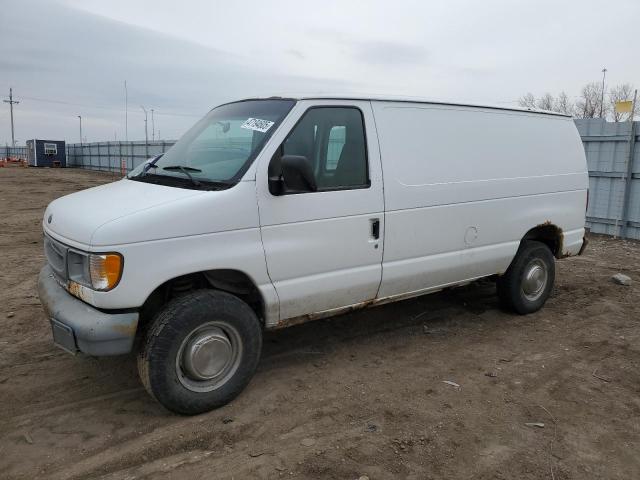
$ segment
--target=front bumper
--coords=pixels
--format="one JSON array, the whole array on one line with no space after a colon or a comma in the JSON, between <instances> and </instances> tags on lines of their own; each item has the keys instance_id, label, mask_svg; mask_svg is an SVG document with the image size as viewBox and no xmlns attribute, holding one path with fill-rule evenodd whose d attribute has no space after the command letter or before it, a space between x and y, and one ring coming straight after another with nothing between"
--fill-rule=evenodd
<instances>
[{"instance_id":1,"label":"front bumper","mask_svg":"<svg viewBox=\"0 0 640 480\"><path fill-rule=\"evenodd\" d=\"M125 354L131 351L133 345L139 317L139 312L113 313L106 313L87 304L69 294L57 281L50 266L46 265L41 270L38 280L38 291L41 303L51 322L54 339L54 343L64 349L73 353L80 351L88 355L97 356L104 356Z\"/></svg>"}]
</instances>

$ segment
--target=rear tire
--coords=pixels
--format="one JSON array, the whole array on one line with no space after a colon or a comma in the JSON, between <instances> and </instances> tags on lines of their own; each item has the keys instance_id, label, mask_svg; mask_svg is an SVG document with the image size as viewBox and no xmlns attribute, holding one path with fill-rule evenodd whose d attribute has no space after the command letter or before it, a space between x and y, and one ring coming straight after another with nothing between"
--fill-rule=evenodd
<instances>
[{"instance_id":1,"label":"rear tire","mask_svg":"<svg viewBox=\"0 0 640 480\"><path fill-rule=\"evenodd\" d=\"M167 409L177 414L192 415L202 413L227 404L243 390L253 376L259 362L262 344L262 331L260 323L252 309L240 299L228 293L214 290L197 290L172 300L161 310L148 330L138 355L138 369L141 380L148 392Z\"/></svg>"},{"instance_id":2,"label":"rear tire","mask_svg":"<svg viewBox=\"0 0 640 480\"><path fill-rule=\"evenodd\" d=\"M555 259L548 246L538 241L523 241L514 259L504 275L498 278L497 285L497 291L502 307L522 315L532 313L542 308L549 296L554 284L555 276Z\"/></svg>"}]
</instances>

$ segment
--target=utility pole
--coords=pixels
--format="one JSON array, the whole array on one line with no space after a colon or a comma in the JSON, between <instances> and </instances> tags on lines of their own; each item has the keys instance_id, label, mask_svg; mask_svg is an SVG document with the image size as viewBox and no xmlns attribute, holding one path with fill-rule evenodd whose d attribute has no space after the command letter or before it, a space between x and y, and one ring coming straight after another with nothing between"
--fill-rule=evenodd
<instances>
[{"instance_id":1,"label":"utility pole","mask_svg":"<svg viewBox=\"0 0 640 480\"><path fill-rule=\"evenodd\" d=\"M148 120L147 111L144 106L141 105L141 109L144 111L145 117L145 121L144 119L145 125L145 154L147 159L149 158L148 149L148 130L147 126L148 124Z\"/></svg>"},{"instance_id":2,"label":"utility pole","mask_svg":"<svg viewBox=\"0 0 640 480\"><path fill-rule=\"evenodd\" d=\"M82 149L83 138L82 133L82 119L81 115L78 115L79 121L79 125L80 143Z\"/></svg>"},{"instance_id":3,"label":"utility pole","mask_svg":"<svg viewBox=\"0 0 640 480\"><path fill-rule=\"evenodd\" d=\"M12 88L10 86L10 89L9 100L3 100L3 102L8 103L10 106L11 129L12 147L13 148L15 148L14 125L13 110L13 106L14 104L18 104L21 102L13 100L12 92Z\"/></svg>"},{"instance_id":4,"label":"utility pole","mask_svg":"<svg viewBox=\"0 0 640 480\"><path fill-rule=\"evenodd\" d=\"M603 118L604 97L605 89L605 81L607 69L603 67L602 74L603 72L602 86L601 97L600 118Z\"/></svg>"},{"instance_id":5,"label":"utility pole","mask_svg":"<svg viewBox=\"0 0 640 480\"><path fill-rule=\"evenodd\" d=\"M155 130L154 113L154 109L151 109L151 113L152 129L152 141L155 141Z\"/></svg>"}]
</instances>

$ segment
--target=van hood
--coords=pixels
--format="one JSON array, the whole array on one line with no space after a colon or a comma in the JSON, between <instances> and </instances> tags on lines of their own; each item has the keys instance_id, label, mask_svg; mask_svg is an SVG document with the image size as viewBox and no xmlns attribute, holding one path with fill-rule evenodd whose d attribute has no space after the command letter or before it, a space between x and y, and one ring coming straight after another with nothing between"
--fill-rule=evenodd
<instances>
[{"instance_id":1,"label":"van hood","mask_svg":"<svg viewBox=\"0 0 640 480\"><path fill-rule=\"evenodd\" d=\"M45 212L43 222L45 231L53 233L72 241L88 246L92 245L92 236L99 227L115 220L158 206L205 194L206 192L146 183L123 179L123 180L91 188L62 197L50 203Z\"/></svg>"}]
</instances>

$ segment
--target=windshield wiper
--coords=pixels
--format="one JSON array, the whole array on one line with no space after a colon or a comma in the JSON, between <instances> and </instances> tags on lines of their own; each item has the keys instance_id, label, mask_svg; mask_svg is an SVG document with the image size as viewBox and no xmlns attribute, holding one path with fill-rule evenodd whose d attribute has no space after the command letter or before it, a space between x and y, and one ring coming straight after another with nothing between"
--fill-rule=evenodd
<instances>
[{"instance_id":1,"label":"windshield wiper","mask_svg":"<svg viewBox=\"0 0 640 480\"><path fill-rule=\"evenodd\" d=\"M217 190L229 188L235 185L237 183L235 182L228 181L214 180L206 180L206 184L210 187L209 190Z\"/></svg>"},{"instance_id":2,"label":"windshield wiper","mask_svg":"<svg viewBox=\"0 0 640 480\"><path fill-rule=\"evenodd\" d=\"M167 184L168 180L172 180L169 184L174 184L176 180L182 183L183 178L171 175L152 173L147 172L146 174L140 174L129 178L132 180L162 185ZM191 184L202 190L222 190L233 187L238 182L222 180L211 180L207 179L200 181L194 179ZM177 166L174 170L181 171ZM190 181L192 176L187 175ZM188 172L180 172L182 173L189 173Z\"/></svg>"},{"instance_id":3,"label":"windshield wiper","mask_svg":"<svg viewBox=\"0 0 640 480\"><path fill-rule=\"evenodd\" d=\"M163 170L170 170L168 171L175 170L186 170L192 172L202 172L202 170L194 167L177 165L171 165L173 166L169 166L163 167Z\"/></svg>"},{"instance_id":4,"label":"windshield wiper","mask_svg":"<svg viewBox=\"0 0 640 480\"><path fill-rule=\"evenodd\" d=\"M199 181L195 179L188 171L197 172L201 172L202 170L196 168L185 166L178 165L174 165L170 166L163 167L163 170L172 171L179 171L187 176L190 180L194 186L199 187L202 185Z\"/></svg>"},{"instance_id":5,"label":"windshield wiper","mask_svg":"<svg viewBox=\"0 0 640 480\"><path fill-rule=\"evenodd\" d=\"M164 155L160 154L153 159L144 166L142 172L137 176L142 176L146 175L148 171L152 168L157 168L156 162Z\"/></svg>"}]
</instances>

